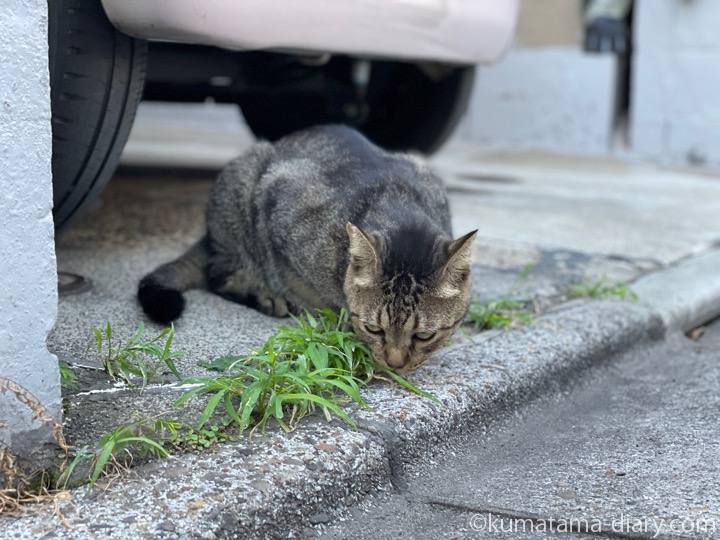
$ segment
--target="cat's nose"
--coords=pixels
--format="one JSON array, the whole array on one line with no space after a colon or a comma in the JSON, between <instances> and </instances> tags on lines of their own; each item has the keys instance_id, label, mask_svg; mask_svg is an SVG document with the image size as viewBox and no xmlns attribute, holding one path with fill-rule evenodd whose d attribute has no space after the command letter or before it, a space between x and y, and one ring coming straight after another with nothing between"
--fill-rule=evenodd
<instances>
[{"instance_id":1,"label":"cat's nose","mask_svg":"<svg viewBox=\"0 0 720 540\"><path fill-rule=\"evenodd\" d=\"M386 361L389 366L395 368L401 368L407 365L410 361L410 357L406 350L400 348L392 347L388 347L385 352Z\"/></svg>"}]
</instances>

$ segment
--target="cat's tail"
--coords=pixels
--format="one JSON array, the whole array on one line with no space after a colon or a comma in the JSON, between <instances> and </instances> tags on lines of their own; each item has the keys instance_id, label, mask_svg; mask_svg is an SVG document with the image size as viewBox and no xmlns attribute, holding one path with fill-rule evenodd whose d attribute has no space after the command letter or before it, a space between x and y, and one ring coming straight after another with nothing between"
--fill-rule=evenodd
<instances>
[{"instance_id":1,"label":"cat's tail","mask_svg":"<svg viewBox=\"0 0 720 540\"><path fill-rule=\"evenodd\" d=\"M140 281L138 289L138 298L143 309L148 316L157 322L166 323L173 321L181 315L186 304L182 292L192 289L205 287L206 279L205 268L209 255L208 247L209 241L204 237L176 260L162 265L147 275Z\"/></svg>"}]
</instances>

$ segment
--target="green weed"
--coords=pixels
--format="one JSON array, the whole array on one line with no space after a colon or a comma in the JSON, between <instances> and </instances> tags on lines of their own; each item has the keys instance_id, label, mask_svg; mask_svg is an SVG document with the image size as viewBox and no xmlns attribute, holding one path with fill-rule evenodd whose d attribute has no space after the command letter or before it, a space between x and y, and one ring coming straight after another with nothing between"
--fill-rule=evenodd
<instances>
[{"instance_id":1,"label":"green weed","mask_svg":"<svg viewBox=\"0 0 720 540\"><path fill-rule=\"evenodd\" d=\"M170 453L164 446L166 440L178 437L178 429L183 425L177 421L155 417L142 419L127 425L120 426L112 432L104 434L99 440L95 447L85 446L78 450L76 456L64 471L57 482L61 486L66 486L74 471L80 464L89 461L89 484L88 489L92 489L101 475L108 476L119 474L128 468L120 457L123 453L128 461L132 461L134 451L141 457L167 457Z\"/></svg>"},{"instance_id":2,"label":"green weed","mask_svg":"<svg viewBox=\"0 0 720 540\"><path fill-rule=\"evenodd\" d=\"M475 303L471 305L468 314L469 319L473 322L478 330L496 329L513 327L530 324L533 318L532 314L526 310L525 305L521 302L504 298L498 300L494 300L484 303Z\"/></svg>"},{"instance_id":3,"label":"green weed","mask_svg":"<svg viewBox=\"0 0 720 540\"><path fill-rule=\"evenodd\" d=\"M80 448L59 479L58 485L66 486L81 463L87 467L88 488L92 489L101 477L112 477L125 471L133 456L148 457L166 457L173 451L204 451L220 443L236 440L235 433L263 428L272 417L287 431L292 430L301 418L319 409L330 422L333 414L355 427L355 422L340 406L350 401L366 407L359 388L373 378L388 377L408 390L440 403L433 395L419 389L398 374L377 364L368 349L351 330L348 313L344 309L338 314L330 310L320 310L317 317L309 313L294 319L297 327L283 326L256 352L247 357L228 356L197 364L223 374L216 378L192 378L181 380L182 384L197 385L176 401L175 406L181 405L197 394L211 394L196 428L157 416L138 420L103 435L95 445ZM94 328L97 347L109 376L129 382L132 376L143 377L143 388L163 363L179 378L179 374L172 360L185 354L169 351L175 331L171 326L149 342L140 341L145 327L140 323L137 333L123 346L114 344L112 327L108 324L104 333ZM207 425L222 402L226 415L218 425ZM157 342L166 337L164 347Z\"/></svg>"},{"instance_id":4,"label":"green weed","mask_svg":"<svg viewBox=\"0 0 720 540\"><path fill-rule=\"evenodd\" d=\"M112 379L120 379L127 383L129 387L134 387L132 377L142 377L141 391L147 386L148 381L156 375L157 371L163 364L180 380L181 376L172 360L186 355L184 351L172 352L170 348L174 337L174 326L164 330L156 337L148 341L141 341L145 326L141 322L137 331L124 345L114 343L112 325L108 322L104 333L98 328L93 329L97 352L101 358L105 370ZM164 337L165 343L160 345Z\"/></svg>"},{"instance_id":5,"label":"green weed","mask_svg":"<svg viewBox=\"0 0 720 540\"><path fill-rule=\"evenodd\" d=\"M468 317L478 330L496 329L513 327L530 324L533 318L532 314L527 310L524 303L510 298L512 295L516 294L521 286L527 281L533 265L527 265L511 287L503 297L483 303L472 303L468 312Z\"/></svg>"},{"instance_id":6,"label":"green weed","mask_svg":"<svg viewBox=\"0 0 720 540\"><path fill-rule=\"evenodd\" d=\"M61 387L71 389L78 389L78 378L74 371L70 367L67 363L63 361L58 361L59 367Z\"/></svg>"},{"instance_id":7,"label":"green weed","mask_svg":"<svg viewBox=\"0 0 720 540\"><path fill-rule=\"evenodd\" d=\"M344 309L338 314L330 310L319 310L317 318L308 312L295 319L296 327L284 326L264 344L260 350L246 357L231 356L220 358L210 363L198 363L206 368L224 373L218 378L188 378L182 383L198 385L177 400L176 407L199 393L212 394L199 420L198 429L202 428L222 403L226 415L241 431L252 426L251 433L258 428L264 429L271 417L286 431L292 430L301 418L319 409L330 422L333 414L355 427L355 422L339 406L351 400L362 406L367 407L360 394L360 387L380 373L389 377L409 390L436 401L434 396L417 388L399 375L377 364L368 349L350 329L348 312Z\"/></svg>"},{"instance_id":8,"label":"green weed","mask_svg":"<svg viewBox=\"0 0 720 540\"><path fill-rule=\"evenodd\" d=\"M144 418L120 427L109 433L104 434L93 447L87 445L76 451L75 458L71 461L58 480L58 486L66 487L76 469L87 461L86 469L83 478L88 481L88 489L92 489L100 478L112 478L125 472L135 456L142 458L163 458L175 451L184 452L205 452L221 443L238 440L227 425L219 426L215 425L202 429L197 429L173 419L168 419L158 416L149 418Z\"/></svg>"},{"instance_id":9,"label":"green weed","mask_svg":"<svg viewBox=\"0 0 720 540\"><path fill-rule=\"evenodd\" d=\"M603 276L594 282L590 283L572 284L568 286L568 293L571 298L619 298L631 301L638 301L638 296L625 283L613 284L607 276Z\"/></svg>"},{"instance_id":10,"label":"green weed","mask_svg":"<svg viewBox=\"0 0 720 540\"><path fill-rule=\"evenodd\" d=\"M180 451L203 452L215 447L220 443L235 441L239 440L226 425L213 425L207 427L196 429L189 427L175 436L169 439L169 443L175 450Z\"/></svg>"}]
</instances>

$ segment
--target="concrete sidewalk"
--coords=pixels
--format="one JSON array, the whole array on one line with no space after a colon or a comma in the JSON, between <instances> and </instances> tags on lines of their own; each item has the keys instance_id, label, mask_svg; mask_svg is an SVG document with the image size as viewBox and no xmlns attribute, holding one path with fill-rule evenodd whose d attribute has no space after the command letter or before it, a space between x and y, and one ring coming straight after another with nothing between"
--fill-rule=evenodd
<instances>
[{"instance_id":1,"label":"concrete sidewalk","mask_svg":"<svg viewBox=\"0 0 720 540\"><path fill-rule=\"evenodd\" d=\"M229 538L311 536L371 491L394 482L406 464L441 449L444 440L471 427L486 426L534 397L567 384L588 368L626 350L661 339L667 329L685 329L720 314L720 251L719 179L637 165L534 155L517 156L487 155L474 148L451 145L434 159L450 190L456 234L479 227L473 279L476 300L505 296L526 264L534 265L528 281L513 295L534 300L540 313L532 325L519 330L483 332L440 352L410 380L437 396L444 407L377 380L362 392L372 411L349 409L360 426L356 431L339 422L307 417L290 435L274 427L257 436L221 446L215 453L181 455L143 465L105 491L77 489L61 510L69 526L48 513L16 519L3 518L0 525L8 538L58 537L63 538ZM102 200L77 227L57 240L58 270L86 276L94 285L89 292L60 298L59 317L48 347L63 359L77 365L99 365L84 354L93 328L111 321L116 335L129 337L144 318L134 296L138 279L155 266L172 258L201 235L204 201L212 180L211 174L126 168L112 182ZM185 376L207 374L194 363L230 353L243 354L263 343L283 321L266 317L202 291L188 294L188 309L176 326L175 348L189 352L178 367ZM203 408L200 399L177 411L171 405L180 393L167 385L137 396L79 367L83 387L68 397L65 428L71 443L81 445L131 419L133 413L158 414L195 421ZM602 276L632 283L640 302L567 300L567 284L595 281ZM186 125L184 140L198 151L198 164L208 167L244 144L242 129L212 140L213 159L202 153L202 143ZM133 144L142 147L142 120ZM149 333L161 328L148 324Z\"/></svg>"}]
</instances>

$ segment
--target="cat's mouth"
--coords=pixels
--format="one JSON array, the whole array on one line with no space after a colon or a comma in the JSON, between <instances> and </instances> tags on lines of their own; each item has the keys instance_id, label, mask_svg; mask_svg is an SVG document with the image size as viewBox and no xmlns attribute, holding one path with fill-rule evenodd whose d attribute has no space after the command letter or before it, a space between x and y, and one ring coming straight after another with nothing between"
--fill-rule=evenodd
<instances>
[{"instance_id":1,"label":"cat's mouth","mask_svg":"<svg viewBox=\"0 0 720 540\"><path fill-rule=\"evenodd\" d=\"M392 359L388 355L378 360L381 365L397 373L409 373L414 371L427 362L428 358L427 356L420 357L416 356L414 359L410 354L406 354L398 359L396 358Z\"/></svg>"}]
</instances>

